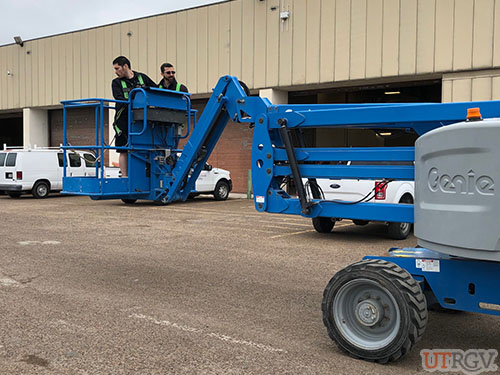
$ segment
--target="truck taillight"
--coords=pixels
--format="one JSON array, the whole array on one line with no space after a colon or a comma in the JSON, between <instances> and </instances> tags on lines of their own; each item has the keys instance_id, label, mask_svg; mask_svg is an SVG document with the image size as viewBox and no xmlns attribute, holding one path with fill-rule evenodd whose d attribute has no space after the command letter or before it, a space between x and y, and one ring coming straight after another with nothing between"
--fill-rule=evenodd
<instances>
[{"instance_id":1,"label":"truck taillight","mask_svg":"<svg viewBox=\"0 0 500 375\"><path fill-rule=\"evenodd\" d=\"M23 175L22 171L17 171L16 174L16 179L18 180L22 180L23 176Z\"/></svg>"},{"instance_id":2,"label":"truck taillight","mask_svg":"<svg viewBox=\"0 0 500 375\"><path fill-rule=\"evenodd\" d=\"M375 184L375 199L378 200L385 200L386 198L386 192L388 183L385 181L376 181Z\"/></svg>"}]
</instances>

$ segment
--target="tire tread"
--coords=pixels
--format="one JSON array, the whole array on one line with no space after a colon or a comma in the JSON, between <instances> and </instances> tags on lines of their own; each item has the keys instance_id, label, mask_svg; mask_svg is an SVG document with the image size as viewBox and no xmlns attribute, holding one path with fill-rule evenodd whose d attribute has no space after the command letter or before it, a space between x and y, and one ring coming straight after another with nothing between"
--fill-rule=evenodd
<instances>
[{"instance_id":1,"label":"tire tread","mask_svg":"<svg viewBox=\"0 0 500 375\"><path fill-rule=\"evenodd\" d=\"M379 259L369 259L360 261L352 264L337 273L329 282L323 293L322 307L323 317L323 322L327 328L329 337L334 341L341 350L355 357L382 364L398 360L409 352L422 337L427 323L428 318L427 305L425 297L417 281L405 270L393 263ZM403 295L406 302L409 308L409 319L410 323L408 336L401 346L395 352L386 354L376 358L366 358L350 351L342 346L336 338L329 319L330 312L328 311L329 301L329 297L338 279L351 272L361 272L370 270L383 275L402 291L406 291Z\"/></svg>"}]
</instances>

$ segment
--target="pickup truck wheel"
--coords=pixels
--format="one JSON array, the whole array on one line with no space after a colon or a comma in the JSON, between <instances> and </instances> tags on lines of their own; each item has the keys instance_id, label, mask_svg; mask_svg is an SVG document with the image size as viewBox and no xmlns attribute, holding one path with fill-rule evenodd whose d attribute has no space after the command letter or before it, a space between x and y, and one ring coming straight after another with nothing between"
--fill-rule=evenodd
<instances>
[{"instance_id":1,"label":"pickup truck wheel","mask_svg":"<svg viewBox=\"0 0 500 375\"><path fill-rule=\"evenodd\" d=\"M315 230L320 233L330 233L334 227L335 223L334 219L325 217L317 217L312 219L312 223Z\"/></svg>"},{"instance_id":2,"label":"pickup truck wheel","mask_svg":"<svg viewBox=\"0 0 500 375\"><path fill-rule=\"evenodd\" d=\"M411 231L412 223L389 223L388 228L389 236L394 239L398 240L402 240L407 238ZM402 204L413 204L413 198L405 194L401 199L399 203Z\"/></svg>"},{"instance_id":3,"label":"pickup truck wheel","mask_svg":"<svg viewBox=\"0 0 500 375\"><path fill-rule=\"evenodd\" d=\"M402 240L407 238L409 236L411 229L411 223L389 223L388 228L389 236L394 239L398 240Z\"/></svg>"},{"instance_id":4,"label":"pickup truck wheel","mask_svg":"<svg viewBox=\"0 0 500 375\"><path fill-rule=\"evenodd\" d=\"M124 198L120 200L122 200L122 202L124 202L126 204L133 204L138 200L136 199L130 199Z\"/></svg>"},{"instance_id":5,"label":"pickup truck wheel","mask_svg":"<svg viewBox=\"0 0 500 375\"><path fill-rule=\"evenodd\" d=\"M49 195L50 191L50 188L48 183L44 181L38 181L34 186L32 190L32 194L35 198L40 199L45 198Z\"/></svg>"},{"instance_id":6,"label":"pickup truck wheel","mask_svg":"<svg viewBox=\"0 0 500 375\"><path fill-rule=\"evenodd\" d=\"M215 200L220 201L225 200L228 198L229 194L229 186L227 182L225 181L219 181L216 185L214 192L214 196Z\"/></svg>"},{"instance_id":7,"label":"pickup truck wheel","mask_svg":"<svg viewBox=\"0 0 500 375\"><path fill-rule=\"evenodd\" d=\"M21 196L21 192L7 192L8 195L12 198L19 198Z\"/></svg>"},{"instance_id":8,"label":"pickup truck wheel","mask_svg":"<svg viewBox=\"0 0 500 375\"><path fill-rule=\"evenodd\" d=\"M370 222L366 220L352 220L354 224L360 226L364 226L368 224Z\"/></svg>"}]
</instances>

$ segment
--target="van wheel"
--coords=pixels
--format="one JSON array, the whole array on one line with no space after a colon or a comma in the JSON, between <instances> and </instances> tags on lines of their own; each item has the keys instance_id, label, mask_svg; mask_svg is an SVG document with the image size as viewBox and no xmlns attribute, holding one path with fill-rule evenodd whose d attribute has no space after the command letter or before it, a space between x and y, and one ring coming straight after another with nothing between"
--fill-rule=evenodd
<instances>
[{"instance_id":1,"label":"van wheel","mask_svg":"<svg viewBox=\"0 0 500 375\"><path fill-rule=\"evenodd\" d=\"M34 186L32 190L32 193L34 197L40 199L45 198L49 195L50 191L50 189L48 183L44 181L38 181Z\"/></svg>"},{"instance_id":2,"label":"van wheel","mask_svg":"<svg viewBox=\"0 0 500 375\"><path fill-rule=\"evenodd\" d=\"M335 221L331 218L323 217L316 217L312 219L312 223L315 230L320 233L330 233L335 225Z\"/></svg>"},{"instance_id":3,"label":"van wheel","mask_svg":"<svg viewBox=\"0 0 500 375\"><path fill-rule=\"evenodd\" d=\"M225 200L228 198L229 194L229 186L227 182L225 181L219 181L216 185L214 192L214 196L215 200L220 201Z\"/></svg>"},{"instance_id":4,"label":"van wheel","mask_svg":"<svg viewBox=\"0 0 500 375\"><path fill-rule=\"evenodd\" d=\"M122 200L122 202L124 202L126 204L133 204L138 200L136 199L130 199L124 198L120 200Z\"/></svg>"},{"instance_id":5,"label":"van wheel","mask_svg":"<svg viewBox=\"0 0 500 375\"><path fill-rule=\"evenodd\" d=\"M21 192L7 192L8 195L12 198L19 198L21 196Z\"/></svg>"}]
</instances>

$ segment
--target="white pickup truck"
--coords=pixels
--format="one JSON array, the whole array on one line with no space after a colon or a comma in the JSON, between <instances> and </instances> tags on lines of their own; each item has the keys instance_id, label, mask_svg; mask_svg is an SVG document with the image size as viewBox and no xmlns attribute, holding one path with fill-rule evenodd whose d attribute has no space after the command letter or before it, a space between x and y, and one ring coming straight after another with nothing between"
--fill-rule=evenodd
<instances>
[{"instance_id":1,"label":"white pickup truck","mask_svg":"<svg viewBox=\"0 0 500 375\"><path fill-rule=\"evenodd\" d=\"M326 200L336 200L352 202L357 202L368 196L373 192L375 196L368 202L375 203L413 204L414 200L414 181L392 181L386 184L380 184L381 181L354 179L317 179L316 181L321 189ZM412 223L395 223L387 222L389 237L396 239L403 239L407 238L411 231ZM342 220L342 218L329 218L319 217L312 220L314 228L321 233L329 233L333 228L336 221ZM363 220L352 220L354 224L362 226L370 222ZM366 162L348 162L347 165L366 165ZM376 185L382 187L376 189Z\"/></svg>"},{"instance_id":2,"label":"white pickup truck","mask_svg":"<svg viewBox=\"0 0 500 375\"><path fill-rule=\"evenodd\" d=\"M192 197L202 194L213 194L215 200L225 200L227 199L232 188L232 182L230 178L230 172L220 168L214 168L209 164L206 163L195 183L195 190L189 195Z\"/></svg>"}]
</instances>

